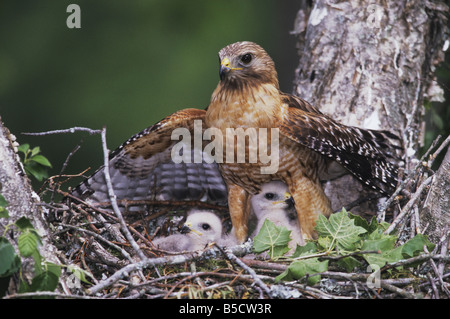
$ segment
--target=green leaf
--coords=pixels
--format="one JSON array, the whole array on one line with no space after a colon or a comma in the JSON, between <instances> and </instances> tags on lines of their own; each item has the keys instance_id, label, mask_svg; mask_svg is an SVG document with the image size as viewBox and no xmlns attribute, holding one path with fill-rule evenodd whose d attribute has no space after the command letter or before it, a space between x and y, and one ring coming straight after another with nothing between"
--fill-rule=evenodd
<instances>
[{"instance_id":1,"label":"green leaf","mask_svg":"<svg viewBox=\"0 0 450 319\"><path fill-rule=\"evenodd\" d=\"M31 151L31 157L32 157L40 153L40 148L41 147L38 146L34 147Z\"/></svg>"},{"instance_id":2,"label":"green leaf","mask_svg":"<svg viewBox=\"0 0 450 319\"><path fill-rule=\"evenodd\" d=\"M61 274L61 266L55 264L50 262L46 262L43 264L43 268L41 272L37 273L33 279L30 287L28 287L29 291L34 291L32 292L41 291L54 291L58 284L59 278Z\"/></svg>"},{"instance_id":3,"label":"green leaf","mask_svg":"<svg viewBox=\"0 0 450 319\"><path fill-rule=\"evenodd\" d=\"M30 147L30 145L28 144L21 144L23 145L19 145L18 150L18 151L24 153L25 155L28 151Z\"/></svg>"},{"instance_id":4,"label":"green leaf","mask_svg":"<svg viewBox=\"0 0 450 319\"><path fill-rule=\"evenodd\" d=\"M9 213L7 209L3 207L0 206L0 218L7 218L9 217Z\"/></svg>"},{"instance_id":5,"label":"green leaf","mask_svg":"<svg viewBox=\"0 0 450 319\"><path fill-rule=\"evenodd\" d=\"M338 260L337 263L337 264L340 268L344 268L347 272L351 272L355 270L355 268L358 268L363 264L355 258L351 256L349 256Z\"/></svg>"},{"instance_id":6,"label":"green leaf","mask_svg":"<svg viewBox=\"0 0 450 319\"><path fill-rule=\"evenodd\" d=\"M20 217L15 223L16 226L22 231L26 230L27 229L34 229L34 228L32 224L29 219L25 217Z\"/></svg>"},{"instance_id":7,"label":"green leaf","mask_svg":"<svg viewBox=\"0 0 450 319\"><path fill-rule=\"evenodd\" d=\"M0 237L0 277L7 277L18 271L20 267L21 261L19 257L16 253L14 248L8 240L4 237Z\"/></svg>"},{"instance_id":8,"label":"green leaf","mask_svg":"<svg viewBox=\"0 0 450 319\"><path fill-rule=\"evenodd\" d=\"M348 251L353 251L357 248L356 244L361 241L361 237L359 235L368 232L363 227L355 226L355 221L349 218L347 211L344 208L342 211L331 215L328 219L322 215L319 216L316 227L319 236L329 237L333 240L327 250L333 250L335 242L339 248Z\"/></svg>"},{"instance_id":9,"label":"green leaf","mask_svg":"<svg viewBox=\"0 0 450 319\"><path fill-rule=\"evenodd\" d=\"M253 242L253 248L256 253L260 253L269 250L269 254L272 258L281 256L289 250L288 244L290 240L290 235L291 231L288 230L284 227L277 227L274 223L267 219L266 219L257 236L254 237Z\"/></svg>"},{"instance_id":10,"label":"green leaf","mask_svg":"<svg viewBox=\"0 0 450 319\"><path fill-rule=\"evenodd\" d=\"M318 258L312 258L310 259L306 259L294 261L287 269L285 272L276 277L276 282L281 280L290 281L300 279L308 275L312 275L314 276L308 276L307 283L309 285L313 285L321 280L321 275L315 275L314 274L326 271L328 270L328 261L319 261Z\"/></svg>"},{"instance_id":11,"label":"green leaf","mask_svg":"<svg viewBox=\"0 0 450 319\"><path fill-rule=\"evenodd\" d=\"M38 249L36 249L31 255L34 261L34 268L35 276L40 275L44 270L44 268L42 262L42 257Z\"/></svg>"},{"instance_id":12,"label":"green leaf","mask_svg":"<svg viewBox=\"0 0 450 319\"><path fill-rule=\"evenodd\" d=\"M24 257L28 257L30 256L37 251L38 251L38 244L40 240L38 236L37 236L35 232L28 228L22 232L18 239L18 246L20 254Z\"/></svg>"},{"instance_id":13,"label":"green leaf","mask_svg":"<svg viewBox=\"0 0 450 319\"><path fill-rule=\"evenodd\" d=\"M24 293L31 292L30 286L28 284L24 278L21 278L20 281L19 289L18 292L20 293Z\"/></svg>"},{"instance_id":14,"label":"green leaf","mask_svg":"<svg viewBox=\"0 0 450 319\"><path fill-rule=\"evenodd\" d=\"M364 241L362 245L361 250L365 251L366 250L378 250L381 252L385 252L391 250L395 248L396 236L394 236L384 235L384 237L379 239L368 239Z\"/></svg>"},{"instance_id":15,"label":"green leaf","mask_svg":"<svg viewBox=\"0 0 450 319\"><path fill-rule=\"evenodd\" d=\"M4 197L4 196L0 194L0 207L6 207L8 206L8 202L7 201Z\"/></svg>"},{"instance_id":16,"label":"green leaf","mask_svg":"<svg viewBox=\"0 0 450 319\"><path fill-rule=\"evenodd\" d=\"M383 267L387 263L391 263L396 262L402 259L402 247L397 247L397 248L385 251L380 254L367 254L363 255L364 259L370 264L368 265L372 265L374 264L379 266L379 268Z\"/></svg>"},{"instance_id":17,"label":"green leaf","mask_svg":"<svg viewBox=\"0 0 450 319\"><path fill-rule=\"evenodd\" d=\"M39 291L54 291L56 288L58 284L59 278L54 272L50 271L45 271L33 278L30 288L30 290L34 292Z\"/></svg>"},{"instance_id":18,"label":"green leaf","mask_svg":"<svg viewBox=\"0 0 450 319\"><path fill-rule=\"evenodd\" d=\"M43 166L49 167L53 167L52 166L48 159L42 155L36 155L32 157L31 156L30 160L35 162Z\"/></svg>"},{"instance_id":19,"label":"green leaf","mask_svg":"<svg viewBox=\"0 0 450 319\"><path fill-rule=\"evenodd\" d=\"M43 265L46 270L47 271L52 273L56 276L59 277L61 274L61 266L53 263L51 262L45 262L44 265Z\"/></svg>"},{"instance_id":20,"label":"green leaf","mask_svg":"<svg viewBox=\"0 0 450 319\"><path fill-rule=\"evenodd\" d=\"M28 175L31 175L37 179L38 181L42 181L44 179L48 177L48 174L45 167L38 164L34 162L29 162L29 164L25 164L25 170Z\"/></svg>"},{"instance_id":21,"label":"green leaf","mask_svg":"<svg viewBox=\"0 0 450 319\"><path fill-rule=\"evenodd\" d=\"M8 205L8 203L4 197L0 193L0 218L7 218L9 217L9 213L7 209L6 208Z\"/></svg>"},{"instance_id":22,"label":"green leaf","mask_svg":"<svg viewBox=\"0 0 450 319\"><path fill-rule=\"evenodd\" d=\"M434 249L435 245L428 240L427 236L421 235L423 234L418 234L403 245L401 246L402 248L402 254L404 258L409 258L417 256L422 252L424 251L424 246L426 246L428 250L428 251L432 251Z\"/></svg>"},{"instance_id":23,"label":"green leaf","mask_svg":"<svg viewBox=\"0 0 450 319\"><path fill-rule=\"evenodd\" d=\"M364 254L363 257L369 264L377 264L381 269L386 263L395 262L402 258L401 253L401 249L395 249L396 236L382 234L377 231L372 232L369 236L369 239L365 240L362 245L361 250L371 250L380 251L380 254Z\"/></svg>"},{"instance_id":24,"label":"green leaf","mask_svg":"<svg viewBox=\"0 0 450 319\"><path fill-rule=\"evenodd\" d=\"M320 247L326 250L332 250L334 247L335 242L329 237L327 236L323 237L319 237L317 241L317 242L319 246Z\"/></svg>"},{"instance_id":25,"label":"green leaf","mask_svg":"<svg viewBox=\"0 0 450 319\"><path fill-rule=\"evenodd\" d=\"M354 220L355 227L356 226L358 226L363 228L368 232L366 233L371 233L377 229L379 225L376 220L376 219L375 215L371 220L369 224L366 219L358 215L354 215L350 213L348 214L349 218Z\"/></svg>"},{"instance_id":26,"label":"green leaf","mask_svg":"<svg viewBox=\"0 0 450 319\"><path fill-rule=\"evenodd\" d=\"M93 284L87 280L87 276L92 278L94 279L93 275L89 272L75 265L69 265L68 268L68 270L72 272L74 276L83 282L89 284Z\"/></svg>"},{"instance_id":27,"label":"green leaf","mask_svg":"<svg viewBox=\"0 0 450 319\"><path fill-rule=\"evenodd\" d=\"M292 254L292 258L301 257L299 256L309 255L314 253L317 252L317 248L315 243L311 241L309 241L303 246L299 246L297 245L296 249L293 255Z\"/></svg>"}]
</instances>

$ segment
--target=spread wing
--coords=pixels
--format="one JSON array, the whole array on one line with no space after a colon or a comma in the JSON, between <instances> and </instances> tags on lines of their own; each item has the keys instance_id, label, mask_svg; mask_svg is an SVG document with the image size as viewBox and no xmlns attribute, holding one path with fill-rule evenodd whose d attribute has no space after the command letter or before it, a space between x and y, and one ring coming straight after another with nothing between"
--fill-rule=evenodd
<instances>
[{"instance_id":1,"label":"spread wing","mask_svg":"<svg viewBox=\"0 0 450 319\"><path fill-rule=\"evenodd\" d=\"M399 138L389 132L364 129L344 125L337 122L325 115L305 101L292 95L283 94L283 102L289 106L288 116L284 118L279 125L281 133L294 141L310 148L333 160L337 161L360 180L371 187L385 193L391 192L397 185L397 167L394 152L395 146L390 142Z\"/></svg>"},{"instance_id":2,"label":"spread wing","mask_svg":"<svg viewBox=\"0 0 450 319\"><path fill-rule=\"evenodd\" d=\"M201 121L202 128L207 127L204 123L205 111L196 109L186 109L174 113L132 137L111 153L109 163L111 180L117 199L133 201L142 200L173 200L177 201L200 200L225 206L227 202L227 189L216 163L194 162L195 153L202 155L202 149L186 143L176 152L184 156L188 155L191 161L175 163L172 159L172 150L180 141L177 136L172 141L172 132L177 128L194 136L194 121ZM72 193L76 197L93 202L109 202L108 192L104 176L104 167L101 167L91 176L74 189ZM189 154L183 154L187 150Z\"/></svg>"}]
</instances>

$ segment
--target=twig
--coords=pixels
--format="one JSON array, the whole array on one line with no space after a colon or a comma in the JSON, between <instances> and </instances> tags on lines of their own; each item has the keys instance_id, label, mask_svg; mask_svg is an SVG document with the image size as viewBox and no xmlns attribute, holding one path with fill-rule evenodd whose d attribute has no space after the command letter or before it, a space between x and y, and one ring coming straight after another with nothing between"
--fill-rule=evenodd
<instances>
[{"instance_id":1,"label":"twig","mask_svg":"<svg viewBox=\"0 0 450 319\"><path fill-rule=\"evenodd\" d=\"M335 256L331 256L327 255L327 256L320 257L318 258L324 259L337 260L342 259L347 257L364 255L367 254L381 254L381 251L377 250L369 250L367 251L360 251L354 252L344 255Z\"/></svg>"},{"instance_id":2,"label":"twig","mask_svg":"<svg viewBox=\"0 0 450 319\"><path fill-rule=\"evenodd\" d=\"M395 228L403 219L404 217L410 210L414 204L421 195L425 187L429 185L432 182L433 176L430 176L422 183L414 194L408 202L402 209L400 213L384 233L386 234L390 234Z\"/></svg>"},{"instance_id":3,"label":"twig","mask_svg":"<svg viewBox=\"0 0 450 319\"><path fill-rule=\"evenodd\" d=\"M176 255L156 258L147 258L141 261L126 266L117 271L110 277L102 281L98 284L90 288L88 291L89 294L94 294L107 287L113 284L124 277L128 276L133 271L142 269L158 265L168 264L171 265L184 263L194 259L199 258L206 256L214 255L220 251L216 248L212 248L204 251L199 251ZM235 246L230 248L234 255L243 255L248 254L249 250L245 243L244 245Z\"/></svg>"},{"instance_id":4,"label":"twig","mask_svg":"<svg viewBox=\"0 0 450 319\"><path fill-rule=\"evenodd\" d=\"M61 225L61 226L83 232L94 237L99 240L105 243L118 251L126 258L130 261L133 262L133 261L131 257L127 252L117 245L107 240L103 237L99 235L94 232L78 227L72 225L64 224L58 224Z\"/></svg>"},{"instance_id":5,"label":"twig","mask_svg":"<svg viewBox=\"0 0 450 319\"><path fill-rule=\"evenodd\" d=\"M421 298L423 297L421 293L417 294L411 293L403 289L397 287L393 285L387 283L382 280L380 280L380 287L395 293L403 297L410 299L416 299Z\"/></svg>"},{"instance_id":6,"label":"twig","mask_svg":"<svg viewBox=\"0 0 450 319\"><path fill-rule=\"evenodd\" d=\"M444 150L450 143L450 134L441 144L439 148L433 153L432 157L429 161L429 167L431 167L434 161L443 149Z\"/></svg>"},{"instance_id":7,"label":"twig","mask_svg":"<svg viewBox=\"0 0 450 319\"><path fill-rule=\"evenodd\" d=\"M443 279L437 267L435 262L431 258L430 263L431 265L433 270L436 275L438 281L442 289L442 291L444 291L448 298L449 296L450 298L450 293L448 289L446 287L443 281ZM427 248L425 244L424 249L425 253L429 253ZM438 293L437 295L437 299L439 297Z\"/></svg>"},{"instance_id":8,"label":"twig","mask_svg":"<svg viewBox=\"0 0 450 319\"><path fill-rule=\"evenodd\" d=\"M400 184L394 192L386 201L382 206L378 213L379 218L392 203L394 201L398 198L398 196L404 188L407 183L412 180L415 180L417 175L421 173L424 167L424 162L431 152L436 146L442 137L439 135L432 143L428 149L408 175ZM450 135L441 145L438 149L432 156L434 159L438 155L447 144L450 143ZM427 166L431 167L431 164L427 164ZM377 220L380 221L380 218Z\"/></svg>"},{"instance_id":9,"label":"twig","mask_svg":"<svg viewBox=\"0 0 450 319\"><path fill-rule=\"evenodd\" d=\"M426 276L430 284L434 294L434 298L437 299L439 299L439 293L437 289L436 285L430 273L427 273Z\"/></svg>"},{"instance_id":10,"label":"twig","mask_svg":"<svg viewBox=\"0 0 450 319\"><path fill-rule=\"evenodd\" d=\"M269 288L262 281L258 276L255 271L238 258L228 249L227 248L223 249L216 244L216 245L222 252L226 257L228 259L233 262L237 264L251 275L257 285L271 298L271 293Z\"/></svg>"},{"instance_id":11,"label":"twig","mask_svg":"<svg viewBox=\"0 0 450 319\"><path fill-rule=\"evenodd\" d=\"M437 260L441 260L446 262L450 262L450 256L438 254L434 254L428 253L430 254L422 254L418 256L407 259L404 259L397 262L391 263L389 263L383 267L382 267L380 271L384 271L388 269L395 268L401 266L406 266L413 263L426 261L430 259Z\"/></svg>"},{"instance_id":12,"label":"twig","mask_svg":"<svg viewBox=\"0 0 450 319\"><path fill-rule=\"evenodd\" d=\"M81 147L79 143L69 154L66 158L65 162L64 162L62 167L59 173L56 177L57 183L61 179L66 168L71 158L80 148ZM51 203L53 203L56 193L56 191L57 187L55 187L52 193L50 200Z\"/></svg>"},{"instance_id":13,"label":"twig","mask_svg":"<svg viewBox=\"0 0 450 319\"><path fill-rule=\"evenodd\" d=\"M47 291L40 291L38 292L19 293L8 295L3 297L3 299L12 299L21 298L42 297L57 297L71 299L97 299L99 298L88 296L76 295L72 295L66 294Z\"/></svg>"},{"instance_id":14,"label":"twig","mask_svg":"<svg viewBox=\"0 0 450 319\"><path fill-rule=\"evenodd\" d=\"M427 151L424 153L420 160L420 163L417 165L419 165L429 157L429 155L433 149L437 146L440 141L442 137L441 135L438 135L435 139L431 144ZM442 142L445 143L445 142L446 141Z\"/></svg>"},{"instance_id":15,"label":"twig","mask_svg":"<svg viewBox=\"0 0 450 319\"><path fill-rule=\"evenodd\" d=\"M20 133L24 135L35 136L41 136L57 134L74 133L78 131L87 132L91 135L97 134L101 134L102 130L96 130L84 127L71 127L73 128L59 130L55 130L43 132L26 132Z\"/></svg>"},{"instance_id":16,"label":"twig","mask_svg":"<svg viewBox=\"0 0 450 319\"><path fill-rule=\"evenodd\" d=\"M104 158L104 174L109 196L112 206L114 212L120 223L122 231L124 232L125 236L133 248L137 253L141 260L145 260L147 258L142 251L134 239L129 230L124 220L116 201L116 196L114 192L109 171L109 151L106 144L106 128L104 127L101 131L101 135L102 143Z\"/></svg>"},{"instance_id":17,"label":"twig","mask_svg":"<svg viewBox=\"0 0 450 319\"><path fill-rule=\"evenodd\" d=\"M250 267L254 267L262 269L267 269L279 271L285 271L288 267L287 265L283 264L268 262L252 259L241 259L242 263L243 262Z\"/></svg>"}]
</instances>

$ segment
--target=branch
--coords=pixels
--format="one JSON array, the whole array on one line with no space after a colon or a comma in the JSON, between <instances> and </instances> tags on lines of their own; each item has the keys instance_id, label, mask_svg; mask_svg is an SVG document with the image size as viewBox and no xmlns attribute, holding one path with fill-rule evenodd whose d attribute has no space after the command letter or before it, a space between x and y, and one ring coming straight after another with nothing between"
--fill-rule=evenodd
<instances>
[{"instance_id":1,"label":"branch","mask_svg":"<svg viewBox=\"0 0 450 319\"><path fill-rule=\"evenodd\" d=\"M257 285L271 298L271 294L270 290L267 286L267 285L263 283L254 270L248 266L242 261L238 258L228 249L224 249L224 250L218 246L216 245L226 257L228 259L233 262L237 264L251 275Z\"/></svg>"},{"instance_id":2,"label":"branch","mask_svg":"<svg viewBox=\"0 0 450 319\"><path fill-rule=\"evenodd\" d=\"M106 144L106 128L104 127L101 132L102 144L104 156L104 174L109 196L113 210L119 220L121 227L122 231L124 232L125 236L133 248L137 253L141 259L141 260L145 260L147 258L137 244L130 232L124 220L117 203L116 196L114 192L109 171L109 151Z\"/></svg>"},{"instance_id":3,"label":"branch","mask_svg":"<svg viewBox=\"0 0 450 319\"><path fill-rule=\"evenodd\" d=\"M102 130L94 130L89 128L83 127L71 127L73 128L59 130L55 130L43 132L24 132L20 134L31 136L44 136L48 135L59 134L74 133L79 131L86 132L87 132L91 135L97 134L101 134Z\"/></svg>"},{"instance_id":4,"label":"branch","mask_svg":"<svg viewBox=\"0 0 450 319\"><path fill-rule=\"evenodd\" d=\"M154 258L146 258L139 262L128 265L115 272L113 275L87 290L89 294L94 294L107 287L108 287L124 277L128 276L129 273L146 268L165 264L172 265L184 263L194 259L205 258L211 256L215 256L219 251L218 247L206 250L186 253L177 255ZM236 246L229 248L232 253L239 256L247 254L250 250L246 242L245 244Z\"/></svg>"},{"instance_id":5,"label":"branch","mask_svg":"<svg viewBox=\"0 0 450 319\"><path fill-rule=\"evenodd\" d=\"M3 299L10 299L23 298L44 297L58 297L68 299L98 299L100 298L95 297L79 295L73 295L60 293L45 291L40 291L38 292L19 293L8 295L3 297Z\"/></svg>"},{"instance_id":6,"label":"branch","mask_svg":"<svg viewBox=\"0 0 450 319\"><path fill-rule=\"evenodd\" d=\"M107 240L103 237L94 232L75 226L61 223L60 226L72 229L83 232L89 235L94 237L99 240L105 243L109 246L115 249L121 253L121 254L131 262L133 262L133 261L130 255L124 250L120 247L113 243Z\"/></svg>"},{"instance_id":7,"label":"branch","mask_svg":"<svg viewBox=\"0 0 450 319\"><path fill-rule=\"evenodd\" d=\"M386 234L390 234L395 228L403 219L405 216L410 210L414 204L418 199L421 195L425 187L432 183L433 176L430 176L422 183L414 194L408 202L403 208L400 213L397 217L386 230L384 233Z\"/></svg>"},{"instance_id":8,"label":"branch","mask_svg":"<svg viewBox=\"0 0 450 319\"><path fill-rule=\"evenodd\" d=\"M406 266L414 263L426 261L431 259L436 260L441 260L446 262L450 262L450 256L446 255L436 254L428 253L430 254L424 254L414 257L407 259L401 260L397 262L393 263L388 263L386 266L382 267L380 271L384 271L385 270L402 266Z\"/></svg>"}]
</instances>

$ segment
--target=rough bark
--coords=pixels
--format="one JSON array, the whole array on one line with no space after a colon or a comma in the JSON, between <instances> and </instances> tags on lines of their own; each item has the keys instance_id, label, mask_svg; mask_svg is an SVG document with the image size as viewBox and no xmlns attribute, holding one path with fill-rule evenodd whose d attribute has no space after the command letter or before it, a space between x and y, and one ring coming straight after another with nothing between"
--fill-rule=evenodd
<instances>
[{"instance_id":1,"label":"rough bark","mask_svg":"<svg viewBox=\"0 0 450 319\"><path fill-rule=\"evenodd\" d=\"M298 52L300 57L294 85L294 93L317 106L325 113L345 124L366 128L388 130L395 133L401 138L404 151L402 155L409 169L411 160L417 157L418 150L421 144L424 127L422 123L424 111L423 103L425 99L432 101L442 92L435 82L434 70L436 65L444 59L443 47L445 39L447 6L437 1L404 0L400 1L384 1L362 0L340 1L318 0L310 8L305 0L296 20L294 29L299 38ZM356 179L347 175L324 184L325 190L332 202L333 209L338 209L360 197L367 195L366 191ZM376 211L376 204L359 206L359 212Z\"/></svg>"},{"instance_id":2,"label":"rough bark","mask_svg":"<svg viewBox=\"0 0 450 319\"><path fill-rule=\"evenodd\" d=\"M432 242L438 242L444 236L448 236L450 224L450 198L449 194L450 190L450 150L449 148L443 161L435 175L421 213L421 227L426 229L425 232L429 237Z\"/></svg>"},{"instance_id":3,"label":"rough bark","mask_svg":"<svg viewBox=\"0 0 450 319\"><path fill-rule=\"evenodd\" d=\"M40 201L39 196L33 191L29 180L20 161L15 142L15 138L4 125L0 117L0 192L8 203L9 218L0 218L0 236L5 235L9 241L14 245L18 253L17 242L17 235L14 235L15 230L14 228L4 233L6 226L13 223L22 217L28 218L41 237L42 245L40 252L43 257L48 261L60 264L56 256L56 248L50 243L50 232L47 224L44 218L42 209L38 204ZM26 278L31 278L33 275L33 266L31 258L22 260L22 275ZM10 284L11 288L10 293L16 289L18 282Z\"/></svg>"}]
</instances>

